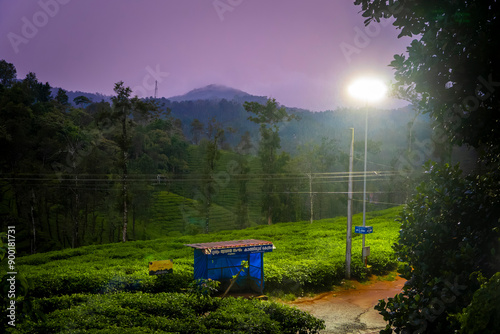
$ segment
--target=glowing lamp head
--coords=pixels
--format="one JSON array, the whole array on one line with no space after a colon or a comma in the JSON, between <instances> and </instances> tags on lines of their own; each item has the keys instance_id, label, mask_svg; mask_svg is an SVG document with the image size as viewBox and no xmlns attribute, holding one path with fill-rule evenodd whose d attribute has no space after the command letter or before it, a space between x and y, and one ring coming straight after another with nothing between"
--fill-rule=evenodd
<instances>
[{"instance_id":1,"label":"glowing lamp head","mask_svg":"<svg viewBox=\"0 0 500 334\"><path fill-rule=\"evenodd\" d=\"M385 96L387 92L387 87L381 80L373 78L361 78L354 81L349 85L348 90L349 95L356 99L369 103L376 102L382 100Z\"/></svg>"}]
</instances>

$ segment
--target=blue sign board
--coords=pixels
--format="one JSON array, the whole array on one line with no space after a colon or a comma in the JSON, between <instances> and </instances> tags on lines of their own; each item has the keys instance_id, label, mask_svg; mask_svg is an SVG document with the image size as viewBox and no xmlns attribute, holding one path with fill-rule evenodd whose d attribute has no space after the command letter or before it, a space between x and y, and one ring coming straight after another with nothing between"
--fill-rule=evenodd
<instances>
[{"instance_id":1,"label":"blue sign board","mask_svg":"<svg viewBox=\"0 0 500 334\"><path fill-rule=\"evenodd\" d=\"M373 227L371 226L355 226L355 233L362 234L368 234L373 233Z\"/></svg>"}]
</instances>

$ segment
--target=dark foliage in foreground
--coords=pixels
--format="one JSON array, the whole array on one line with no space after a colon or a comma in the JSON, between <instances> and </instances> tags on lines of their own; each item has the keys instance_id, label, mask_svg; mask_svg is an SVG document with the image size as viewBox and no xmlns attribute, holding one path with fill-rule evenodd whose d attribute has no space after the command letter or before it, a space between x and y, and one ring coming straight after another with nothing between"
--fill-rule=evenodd
<instances>
[{"instance_id":1,"label":"dark foliage in foreground","mask_svg":"<svg viewBox=\"0 0 500 334\"><path fill-rule=\"evenodd\" d=\"M398 242L394 247L397 256L406 263L402 276L409 280L404 287L403 292L385 302L381 300L376 307L389 323L385 332L392 333L391 326L395 327L397 333L406 331L418 333L453 333L462 327L453 315L459 313L470 304L483 276L489 278L500 268L498 256L500 249L498 219L500 215L500 205L496 190L497 182L485 176L478 178L460 178L460 170L456 167L428 165L428 177L417 189L418 193L401 214L402 225ZM490 312L496 312L493 308Z\"/></svg>"},{"instance_id":2,"label":"dark foliage in foreground","mask_svg":"<svg viewBox=\"0 0 500 334\"><path fill-rule=\"evenodd\" d=\"M104 295L78 294L38 299L34 307L46 313L43 320L36 321L30 320L16 327L14 333L110 333L118 331L122 333L274 333L317 333L324 328L324 323L305 312L272 302L229 298L223 299L176 293L160 293L156 294L140 293L121 293Z\"/></svg>"}]
</instances>

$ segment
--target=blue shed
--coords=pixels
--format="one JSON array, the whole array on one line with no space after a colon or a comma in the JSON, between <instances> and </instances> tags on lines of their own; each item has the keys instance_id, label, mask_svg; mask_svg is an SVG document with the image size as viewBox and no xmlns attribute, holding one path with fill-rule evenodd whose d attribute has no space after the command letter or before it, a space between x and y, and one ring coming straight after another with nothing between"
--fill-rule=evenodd
<instances>
[{"instance_id":1,"label":"blue shed","mask_svg":"<svg viewBox=\"0 0 500 334\"><path fill-rule=\"evenodd\" d=\"M244 270L236 281L232 288L234 290L240 290L251 289L263 294L264 284L263 259L263 253L272 251L274 247L271 241L250 239L244 240L203 243L184 245L194 248L194 279L209 279L220 281L223 287L228 285L230 280L240 271L242 261L248 261L249 268Z\"/></svg>"}]
</instances>

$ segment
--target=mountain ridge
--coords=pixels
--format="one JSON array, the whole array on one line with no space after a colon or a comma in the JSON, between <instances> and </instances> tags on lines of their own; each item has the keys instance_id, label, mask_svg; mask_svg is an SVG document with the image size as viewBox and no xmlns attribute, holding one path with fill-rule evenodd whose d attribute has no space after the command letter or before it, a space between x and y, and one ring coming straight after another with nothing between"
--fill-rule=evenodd
<instances>
[{"instance_id":1,"label":"mountain ridge","mask_svg":"<svg viewBox=\"0 0 500 334\"><path fill-rule=\"evenodd\" d=\"M217 84L211 84L209 85L193 89L184 94L170 97L159 97L156 99L165 99L173 102L196 101L200 100L217 101L223 100L234 101L241 103L246 101L264 103L268 100L266 96L261 96L253 95L241 90L223 85ZM68 96L69 102L74 105L73 99L79 96L85 96L94 102L98 102L102 101L111 102L112 96L99 93L98 92L94 93L79 91L72 91L64 90ZM60 87L52 87L52 95L55 96Z\"/></svg>"},{"instance_id":2,"label":"mountain ridge","mask_svg":"<svg viewBox=\"0 0 500 334\"><path fill-rule=\"evenodd\" d=\"M250 95L244 91L223 85L215 84L209 84L209 85L193 89L184 94L170 97L166 98L169 100L178 102L180 101L195 100L207 100L221 98L231 99L235 96L245 96Z\"/></svg>"},{"instance_id":3,"label":"mountain ridge","mask_svg":"<svg viewBox=\"0 0 500 334\"><path fill-rule=\"evenodd\" d=\"M249 101L262 102L268 99L266 96L260 96L252 95L244 91L231 87L223 85L217 84L211 84L206 86L194 89L182 95L178 95L167 98L165 98L173 102L191 101L204 100L220 100L225 99L229 101L233 100L239 102Z\"/></svg>"}]
</instances>

